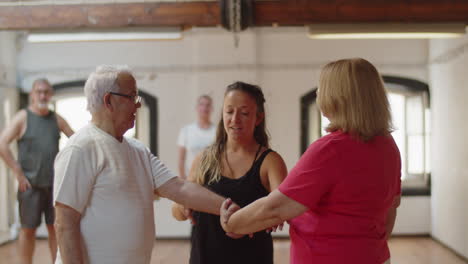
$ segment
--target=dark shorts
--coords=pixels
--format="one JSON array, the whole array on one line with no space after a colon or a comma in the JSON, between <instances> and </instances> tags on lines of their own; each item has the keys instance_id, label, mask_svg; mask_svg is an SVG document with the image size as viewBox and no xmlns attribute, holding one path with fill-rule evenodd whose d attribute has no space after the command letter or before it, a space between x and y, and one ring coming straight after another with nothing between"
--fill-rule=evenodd
<instances>
[{"instance_id":1,"label":"dark shorts","mask_svg":"<svg viewBox=\"0 0 468 264\"><path fill-rule=\"evenodd\" d=\"M37 228L41 223L42 212L44 213L46 225L50 225L54 224L55 216L53 204L53 194L52 187L33 187L23 192L18 191L17 197L19 202L19 212L20 220L22 228Z\"/></svg>"}]
</instances>

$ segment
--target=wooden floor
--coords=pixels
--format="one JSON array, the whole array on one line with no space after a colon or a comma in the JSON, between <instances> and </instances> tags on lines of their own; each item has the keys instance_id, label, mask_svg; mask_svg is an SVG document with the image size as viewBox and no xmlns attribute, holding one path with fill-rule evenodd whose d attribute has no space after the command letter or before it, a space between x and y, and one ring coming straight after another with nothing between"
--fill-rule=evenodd
<instances>
[{"instance_id":1,"label":"wooden floor","mask_svg":"<svg viewBox=\"0 0 468 264\"><path fill-rule=\"evenodd\" d=\"M392 264L468 264L464 261L449 250L433 240L429 238L401 237L391 239L389 243L392 257ZM190 244L188 240L157 240L153 249L152 264L179 264L188 263ZM290 242L286 239L275 240L274 246L275 250L275 264L285 264L289 263L289 248ZM16 252L16 242L13 242L0 246L0 263L11 264L20 264ZM51 261L46 240L38 240L36 246L36 253L34 257L34 264L51 264Z\"/></svg>"}]
</instances>

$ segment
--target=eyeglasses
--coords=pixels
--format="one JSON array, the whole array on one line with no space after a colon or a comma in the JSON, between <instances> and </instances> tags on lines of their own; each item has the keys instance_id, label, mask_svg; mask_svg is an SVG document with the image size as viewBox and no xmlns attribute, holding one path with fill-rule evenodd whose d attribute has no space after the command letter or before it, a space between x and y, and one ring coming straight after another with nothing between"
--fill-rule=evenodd
<instances>
[{"instance_id":1,"label":"eyeglasses","mask_svg":"<svg viewBox=\"0 0 468 264\"><path fill-rule=\"evenodd\" d=\"M135 95L130 95L114 92L109 92L109 94L125 97L131 100L136 104L140 103L142 99L141 96Z\"/></svg>"}]
</instances>

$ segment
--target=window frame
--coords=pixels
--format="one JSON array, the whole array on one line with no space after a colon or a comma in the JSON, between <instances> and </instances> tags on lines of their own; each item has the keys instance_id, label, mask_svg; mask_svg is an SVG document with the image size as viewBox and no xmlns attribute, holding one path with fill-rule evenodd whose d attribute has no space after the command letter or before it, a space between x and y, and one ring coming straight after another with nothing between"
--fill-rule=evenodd
<instances>
[{"instance_id":1,"label":"window frame","mask_svg":"<svg viewBox=\"0 0 468 264\"><path fill-rule=\"evenodd\" d=\"M149 109L150 113L150 120L152 120L149 125L150 135L150 144L149 148L152 153L157 156L158 150L158 133L157 129L158 117L158 102L156 97L139 89L138 93L142 98L145 102ZM73 90L77 87L84 87L86 80L77 80L75 81L71 81L59 83L52 86L55 92L67 92L67 90Z\"/></svg>"},{"instance_id":2,"label":"window frame","mask_svg":"<svg viewBox=\"0 0 468 264\"><path fill-rule=\"evenodd\" d=\"M414 79L396 76L382 75L382 78L385 84L392 84L400 89L389 88L395 93L399 93L405 96L422 94L423 100L423 118L424 158L424 162L426 162L427 149L427 137L429 136L426 129L426 109L431 109L430 104L430 92L428 84ZM310 120L310 114L309 109L311 104L316 104L317 92L317 86L300 98L300 114L300 127L301 131L300 142L300 155L302 155L306 150L310 143L309 135L311 135L309 120ZM423 174L424 179L424 183L421 183L420 176L416 177L418 180L406 179L403 187L402 185L402 194L406 196L411 196L430 195L431 175L431 171ZM408 157L408 148L405 148L405 156ZM406 112L406 99L405 102L405 124L407 115ZM405 141L408 141L408 135L405 131ZM408 162L405 162L406 166L405 171L408 172ZM320 135L321 126L318 126L319 134Z\"/></svg>"}]
</instances>

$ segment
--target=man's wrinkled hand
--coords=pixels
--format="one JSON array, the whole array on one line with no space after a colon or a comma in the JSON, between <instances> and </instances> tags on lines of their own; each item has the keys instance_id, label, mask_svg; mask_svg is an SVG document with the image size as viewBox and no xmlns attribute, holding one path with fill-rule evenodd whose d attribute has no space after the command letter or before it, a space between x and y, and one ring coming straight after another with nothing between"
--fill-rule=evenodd
<instances>
[{"instance_id":1,"label":"man's wrinkled hand","mask_svg":"<svg viewBox=\"0 0 468 264\"><path fill-rule=\"evenodd\" d=\"M232 201L229 197L228 199L224 200L220 208L220 223L222 227L225 231L229 233L226 229L227 228L227 224L230 216L227 211L229 207L232 203Z\"/></svg>"},{"instance_id":2,"label":"man's wrinkled hand","mask_svg":"<svg viewBox=\"0 0 468 264\"><path fill-rule=\"evenodd\" d=\"M220 209L220 221L221 225L226 232L226 235L230 237L231 238L236 239L246 236L242 234L236 234L228 230L228 223L229 219L232 215L233 214L241 208L236 204L229 198L223 202L223 203ZM254 234L249 234L249 237L252 238Z\"/></svg>"},{"instance_id":3,"label":"man's wrinkled hand","mask_svg":"<svg viewBox=\"0 0 468 264\"><path fill-rule=\"evenodd\" d=\"M229 230L227 230L227 224L231 215L241 208L236 204L229 198L222 203L220 210L220 221L223 228L226 232L229 232Z\"/></svg>"}]
</instances>

